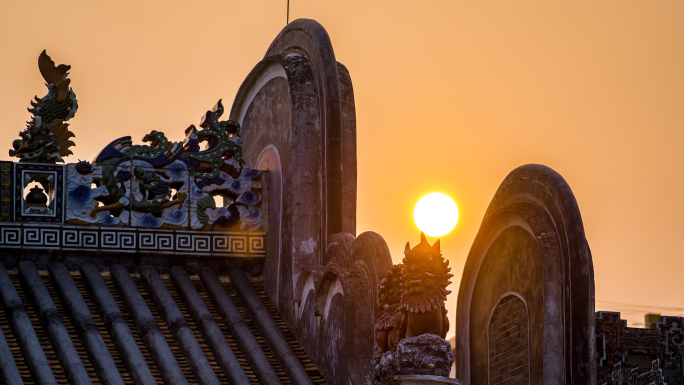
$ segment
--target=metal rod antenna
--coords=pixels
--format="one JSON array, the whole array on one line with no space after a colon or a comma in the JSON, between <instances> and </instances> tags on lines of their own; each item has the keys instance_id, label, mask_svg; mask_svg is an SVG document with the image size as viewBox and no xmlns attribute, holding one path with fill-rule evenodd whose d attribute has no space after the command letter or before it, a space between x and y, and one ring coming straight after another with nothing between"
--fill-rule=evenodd
<instances>
[{"instance_id":1,"label":"metal rod antenna","mask_svg":"<svg viewBox=\"0 0 684 385\"><path fill-rule=\"evenodd\" d=\"M286 25L289 24L289 5L290 1L288 0L287 1L287 20Z\"/></svg>"}]
</instances>

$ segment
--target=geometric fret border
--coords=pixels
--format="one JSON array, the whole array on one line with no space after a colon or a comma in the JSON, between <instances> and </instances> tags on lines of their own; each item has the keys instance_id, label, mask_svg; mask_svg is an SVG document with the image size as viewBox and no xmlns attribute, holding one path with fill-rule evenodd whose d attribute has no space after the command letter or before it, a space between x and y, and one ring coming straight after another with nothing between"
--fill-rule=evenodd
<instances>
[{"instance_id":1,"label":"geometric fret border","mask_svg":"<svg viewBox=\"0 0 684 385\"><path fill-rule=\"evenodd\" d=\"M139 249L144 250L174 251L174 240L175 238L173 233L164 233L157 231L145 231L143 232L139 232L139 240L138 245Z\"/></svg>"},{"instance_id":2,"label":"geometric fret border","mask_svg":"<svg viewBox=\"0 0 684 385\"><path fill-rule=\"evenodd\" d=\"M60 246L60 232L59 228L47 228L42 226L40 227L27 227L23 228L23 243L24 248L54 248Z\"/></svg>"},{"instance_id":3,"label":"geometric fret border","mask_svg":"<svg viewBox=\"0 0 684 385\"><path fill-rule=\"evenodd\" d=\"M13 227L6 226L2 226L0 229L0 244L5 248L22 248L22 230L20 227L12 226Z\"/></svg>"},{"instance_id":4,"label":"geometric fret border","mask_svg":"<svg viewBox=\"0 0 684 385\"><path fill-rule=\"evenodd\" d=\"M216 231L192 231L157 229L153 230L132 228L118 229L110 227L79 226L20 223L0 223L0 248L17 249L46 249L72 251L104 252L172 254L202 256L256 257L265 255L266 234L262 232L254 233Z\"/></svg>"}]
</instances>

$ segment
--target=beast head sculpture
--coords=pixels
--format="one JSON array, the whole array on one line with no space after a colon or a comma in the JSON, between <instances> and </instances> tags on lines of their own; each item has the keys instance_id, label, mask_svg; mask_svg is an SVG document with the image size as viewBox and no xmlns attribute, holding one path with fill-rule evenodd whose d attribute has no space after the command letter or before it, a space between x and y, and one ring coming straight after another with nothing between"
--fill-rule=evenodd
<instances>
[{"instance_id":1,"label":"beast head sculpture","mask_svg":"<svg viewBox=\"0 0 684 385\"><path fill-rule=\"evenodd\" d=\"M421 242L411 250L409 242L406 245L404 262L402 271L403 291L401 308L416 313L422 313L444 307L444 301L450 292L445 289L451 283L449 279L454 275L450 273L449 261L444 259L440 251L440 241L438 240L431 246L421 231Z\"/></svg>"},{"instance_id":2,"label":"beast head sculpture","mask_svg":"<svg viewBox=\"0 0 684 385\"><path fill-rule=\"evenodd\" d=\"M429 244L424 234L421 232L421 242L413 248L407 242L403 264L394 265L380 283L378 293L378 317L375 327L377 349L375 359L377 364L385 352L394 351L401 340L428 333L444 338L449 328L446 309L444 303L449 292L446 288L450 283L449 279L453 276L450 272L449 262L442 257L439 240L433 245Z\"/></svg>"}]
</instances>

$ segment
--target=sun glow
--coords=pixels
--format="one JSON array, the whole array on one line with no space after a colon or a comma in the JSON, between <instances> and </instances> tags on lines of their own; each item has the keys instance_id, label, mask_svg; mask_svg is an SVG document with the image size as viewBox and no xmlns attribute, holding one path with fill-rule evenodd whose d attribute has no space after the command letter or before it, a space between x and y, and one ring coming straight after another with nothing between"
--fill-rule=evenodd
<instances>
[{"instance_id":1,"label":"sun glow","mask_svg":"<svg viewBox=\"0 0 684 385\"><path fill-rule=\"evenodd\" d=\"M457 206L453 200L447 195L440 193L430 193L421 198L416 205L414 211L414 220L419 229L429 236L438 237L446 234L453 230L458 220L459 215Z\"/></svg>"}]
</instances>

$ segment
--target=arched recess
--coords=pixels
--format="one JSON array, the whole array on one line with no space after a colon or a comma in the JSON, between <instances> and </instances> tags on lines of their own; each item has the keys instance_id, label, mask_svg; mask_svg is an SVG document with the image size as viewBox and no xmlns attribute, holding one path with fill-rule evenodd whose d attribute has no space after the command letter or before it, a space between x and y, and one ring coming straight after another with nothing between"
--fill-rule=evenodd
<instances>
[{"instance_id":1,"label":"arched recess","mask_svg":"<svg viewBox=\"0 0 684 385\"><path fill-rule=\"evenodd\" d=\"M329 364L335 364L318 366L325 377L338 384L365 384L368 366L372 358L373 350L374 326L375 318L373 314L374 304L371 298L371 292L370 281L365 270L357 266L350 268L332 265L323 272L319 283L316 287L316 299L315 312L320 318L317 356ZM344 341L338 346L331 346L329 343L336 334L336 341ZM339 356L333 357L332 353Z\"/></svg>"},{"instance_id":2,"label":"arched recess","mask_svg":"<svg viewBox=\"0 0 684 385\"><path fill-rule=\"evenodd\" d=\"M530 328L529 311L526 301L519 293L509 292L502 295L492 310L487 324L488 362L488 372L487 385L530 385L530 354L531 346L529 332Z\"/></svg>"},{"instance_id":3,"label":"arched recess","mask_svg":"<svg viewBox=\"0 0 684 385\"><path fill-rule=\"evenodd\" d=\"M315 314L316 286L314 276L309 269L305 269L299 275L297 281L294 294L295 308L295 322L298 339L304 348L311 354L316 352L318 336L318 326L320 317Z\"/></svg>"},{"instance_id":4,"label":"arched recess","mask_svg":"<svg viewBox=\"0 0 684 385\"><path fill-rule=\"evenodd\" d=\"M310 298L315 298L315 284L313 274L307 269L301 272L297 279L294 296L295 306L295 310L297 325L301 320L304 306Z\"/></svg>"},{"instance_id":5,"label":"arched recess","mask_svg":"<svg viewBox=\"0 0 684 385\"><path fill-rule=\"evenodd\" d=\"M279 297L278 290L281 282L280 269L282 250L282 244L281 240L283 213L283 196L282 165L278 149L273 145L268 145L258 156L256 162L256 170L268 170L267 177L268 194L267 201L267 226L269 239L266 245L267 251L263 271L264 281L276 283L265 287L269 296L278 304Z\"/></svg>"},{"instance_id":6,"label":"arched recess","mask_svg":"<svg viewBox=\"0 0 684 385\"><path fill-rule=\"evenodd\" d=\"M579 208L570 188L562 177L550 168L540 165L526 165L513 170L502 183L489 206L467 258L459 290L457 308L456 343L457 377L467 384L476 384L486 378L486 369L483 378L483 365L486 361L486 342L479 319L486 321L501 295L509 291L520 293L529 307L530 326L531 384L595 384L594 337L594 287L592 258L585 236Z\"/></svg>"},{"instance_id":7,"label":"arched recess","mask_svg":"<svg viewBox=\"0 0 684 385\"><path fill-rule=\"evenodd\" d=\"M328 270L323 275L320 282L317 287L315 303L315 312L317 316L323 317L323 322L325 322L332 298L338 293L344 295L344 290L338 274L332 270Z\"/></svg>"},{"instance_id":8,"label":"arched recess","mask_svg":"<svg viewBox=\"0 0 684 385\"><path fill-rule=\"evenodd\" d=\"M341 281L336 271L328 270L324 274L317 288L314 313L320 318L317 349L319 358L325 362L337 363L326 368L326 374L340 383L348 383L348 370L345 344L346 325L345 312L345 292Z\"/></svg>"}]
</instances>

